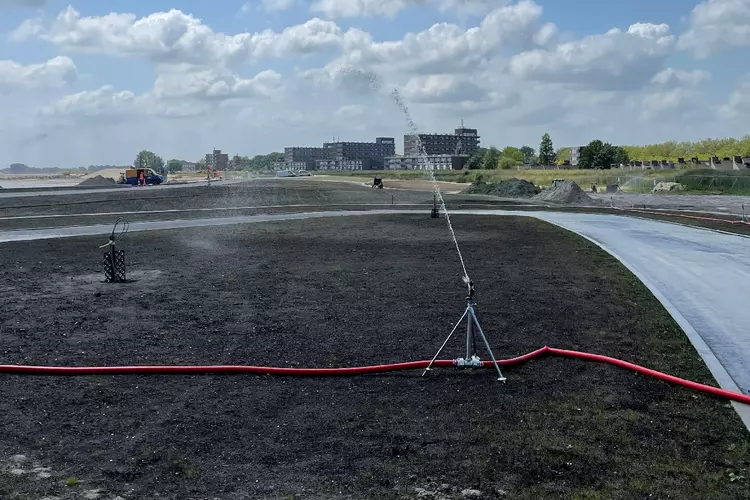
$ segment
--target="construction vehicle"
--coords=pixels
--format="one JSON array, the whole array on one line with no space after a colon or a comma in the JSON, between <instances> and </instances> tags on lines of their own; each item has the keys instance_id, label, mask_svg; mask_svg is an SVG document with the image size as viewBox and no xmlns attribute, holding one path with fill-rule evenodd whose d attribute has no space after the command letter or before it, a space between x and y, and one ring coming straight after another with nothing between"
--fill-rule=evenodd
<instances>
[{"instance_id":1,"label":"construction vehicle","mask_svg":"<svg viewBox=\"0 0 750 500\"><path fill-rule=\"evenodd\" d=\"M120 176L120 183L122 183L136 186L138 185L142 176L146 185L158 185L166 181L166 176L160 175L150 168L135 168L131 169L126 169L124 176Z\"/></svg>"},{"instance_id":2,"label":"construction vehicle","mask_svg":"<svg viewBox=\"0 0 750 500\"><path fill-rule=\"evenodd\" d=\"M381 177L379 177L375 176L373 181L372 188L383 189L384 187L383 182Z\"/></svg>"}]
</instances>

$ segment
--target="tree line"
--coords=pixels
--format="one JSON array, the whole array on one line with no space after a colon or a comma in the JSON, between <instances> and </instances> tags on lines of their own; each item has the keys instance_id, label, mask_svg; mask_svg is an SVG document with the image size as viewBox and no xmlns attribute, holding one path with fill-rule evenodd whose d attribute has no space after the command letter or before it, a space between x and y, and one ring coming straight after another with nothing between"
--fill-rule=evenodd
<instances>
[{"instance_id":1,"label":"tree line","mask_svg":"<svg viewBox=\"0 0 750 500\"><path fill-rule=\"evenodd\" d=\"M542 138L540 143L538 156L535 149L527 145L520 147L508 146L501 150L494 146L487 148L481 148L469 158L468 169L508 169L524 165L553 165L556 159L557 155L554 149L552 141L549 134L545 133Z\"/></svg>"},{"instance_id":2,"label":"tree line","mask_svg":"<svg viewBox=\"0 0 750 500\"><path fill-rule=\"evenodd\" d=\"M655 160L677 161L679 157L687 159L694 157L705 159L714 155L721 158L738 156L750 157L750 134L740 138L709 138L694 142L688 141L679 142L675 141L638 146L626 145L617 146L597 139L580 148L577 168L583 169L600 168L609 168L613 165L617 166L626 164L632 160L650 161ZM469 159L468 169L508 169L523 165L564 165L571 161L571 148L567 147L554 150L550 134L544 134L540 146L538 156L534 149L528 146L517 147L509 146L501 150L494 146L480 149Z\"/></svg>"},{"instance_id":3,"label":"tree line","mask_svg":"<svg viewBox=\"0 0 750 500\"><path fill-rule=\"evenodd\" d=\"M688 159L694 157L705 159L714 155L721 158L737 156L750 157L750 134L740 138L708 138L693 142L687 141L669 141L662 143L638 146L623 146L632 160L668 160L675 161L679 158Z\"/></svg>"},{"instance_id":4,"label":"tree line","mask_svg":"<svg viewBox=\"0 0 750 500\"><path fill-rule=\"evenodd\" d=\"M150 168L161 174L181 172L183 169L184 160L171 159L167 162L160 156L148 150L143 150L138 153L133 163L134 168ZM229 163L228 168L235 170L253 170L257 171L266 170L273 171L273 164L284 160L284 153L274 152L266 155L257 155L251 158L247 156L243 156L237 155L233 156ZM196 163L198 171L206 168L205 158L201 158Z\"/></svg>"}]
</instances>

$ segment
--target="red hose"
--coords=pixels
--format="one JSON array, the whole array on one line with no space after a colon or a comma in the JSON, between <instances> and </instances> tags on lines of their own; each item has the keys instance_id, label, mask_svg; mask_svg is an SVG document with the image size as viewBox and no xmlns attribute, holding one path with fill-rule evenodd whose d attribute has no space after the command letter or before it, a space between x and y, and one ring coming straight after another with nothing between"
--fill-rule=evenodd
<instances>
[{"instance_id":1,"label":"red hose","mask_svg":"<svg viewBox=\"0 0 750 500\"><path fill-rule=\"evenodd\" d=\"M187 366L120 366L98 367L60 367L44 366L0 365L0 373L10 374L71 376L94 375L174 374L253 374L287 376L348 376L418 369L424 369L429 365L429 361L416 361L403 363L345 368L288 368L257 366L229 365ZM750 396L690 381L614 358L596 354L545 347L518 357L498 361L499 366L509 366L523 363L538 357L548 355L602 362L633 371L691 389L750 405ZM456 365L455 360L436 360L432 366L439 367L452 367ZM481 365L485 368L494 368L491 361L484 361Z\"/></svg>"},{"instance_id":2,"label":"red hose","mask_svg":"<svg viewBox=\"0 0 750 500\"><path fill-rule=\"evenodd\" d=\"M661 372L643 367L629 362L601 355L553 348L546 347L548 354L562 357L575 358L605 363L646 375L654 377L660 380L664 381L702 392L750 405L750 395L733 392L680 378Z\"/></svg>"}]
</instances>

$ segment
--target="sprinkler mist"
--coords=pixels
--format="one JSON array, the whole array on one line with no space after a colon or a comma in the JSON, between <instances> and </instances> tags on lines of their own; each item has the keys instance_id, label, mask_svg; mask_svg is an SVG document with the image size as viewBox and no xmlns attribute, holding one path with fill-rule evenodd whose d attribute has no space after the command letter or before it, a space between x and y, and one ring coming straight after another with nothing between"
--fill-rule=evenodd
<instances>
[{"instance_id":1,"label":"sprinkler mist","mask_svg":"<svg viewBox=\"0 0 750 500\"><path fill-rule=\"evenodd\" d=\"M469 289L466 299L466 309L423 373L422 377L429 371L437 358L448 343L464 319L466 319L466 357L455 360L456 366L470 368L479 368L483 366L482 362L477 353L477 345L475 331L479 334L497 372L499 381L505 382L506 378L502 374L501 370L477 317L474 284L468 274L461 250L443 197L434 174L435 166L430 160L422 143L416 126L412 119L407 106L396 89L391 92L391 97L404 115L411 134L416 138L419 154L422 159L422 163L433 184L433 207L431 213L431 218L439 218L441 213L443 213L462 267L463 274L462 279Z\"/></svg>"},{"instance_id":2,"label":"sprinkler mist","mask_svg":"<svg viewBox=\"0 0 750 500\"><path fill-rule=\"evenodd\" d=\"M421 160L420 165L428 175L433 184L433 206L431 212L431 218L439 218L443 214L458 255L463 272L462 279L468 288L465 311L422 375L429 371L448 342L464 319L466 319L466 357L455 360L456 366L478 368L483 366L482 362L477 354L475 331L479 334L487 350L498 375L498 381L506 381L500 369L477 317L476 310L474 283L469 276L444 198L441 192L434 173L435 165L430 159L421 140L418 129L411 116L409 109L396 88L390 92L390 97L402 113L410 133L416 140L418 154ZM366 87L378 93L381 89L381 85L374 73L360 70L356 68L343 67L339 69L341 76Z\"/></svg>"}]
</instances>

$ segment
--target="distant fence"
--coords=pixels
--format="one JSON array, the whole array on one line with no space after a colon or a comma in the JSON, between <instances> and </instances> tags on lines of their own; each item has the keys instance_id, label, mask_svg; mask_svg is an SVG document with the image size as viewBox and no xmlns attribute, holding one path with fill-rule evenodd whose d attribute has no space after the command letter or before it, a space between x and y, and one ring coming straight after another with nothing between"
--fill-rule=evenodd
<instances>
[{"instance_id":1,"label":"distant fence","mask_svg":"<svg viewBox=\"0 0 750 500\"><path fill-rule=\"evenodd\" d=\"M750 175L734 175L730 172L713 171L709 173L689 173L668 175L660 175L656 177L647 177L628 175L610 176L597 176L592 182L596 184L598 188L604 189L605 185L617 184L623 191L642 192L648 192L661 182L673 182L681 184L686 190L697 190L746 189L750 190ZM583 190L590 186L582 185ZM566 178L563 173L560 178Z\"/></svg>"}]
</instances>

